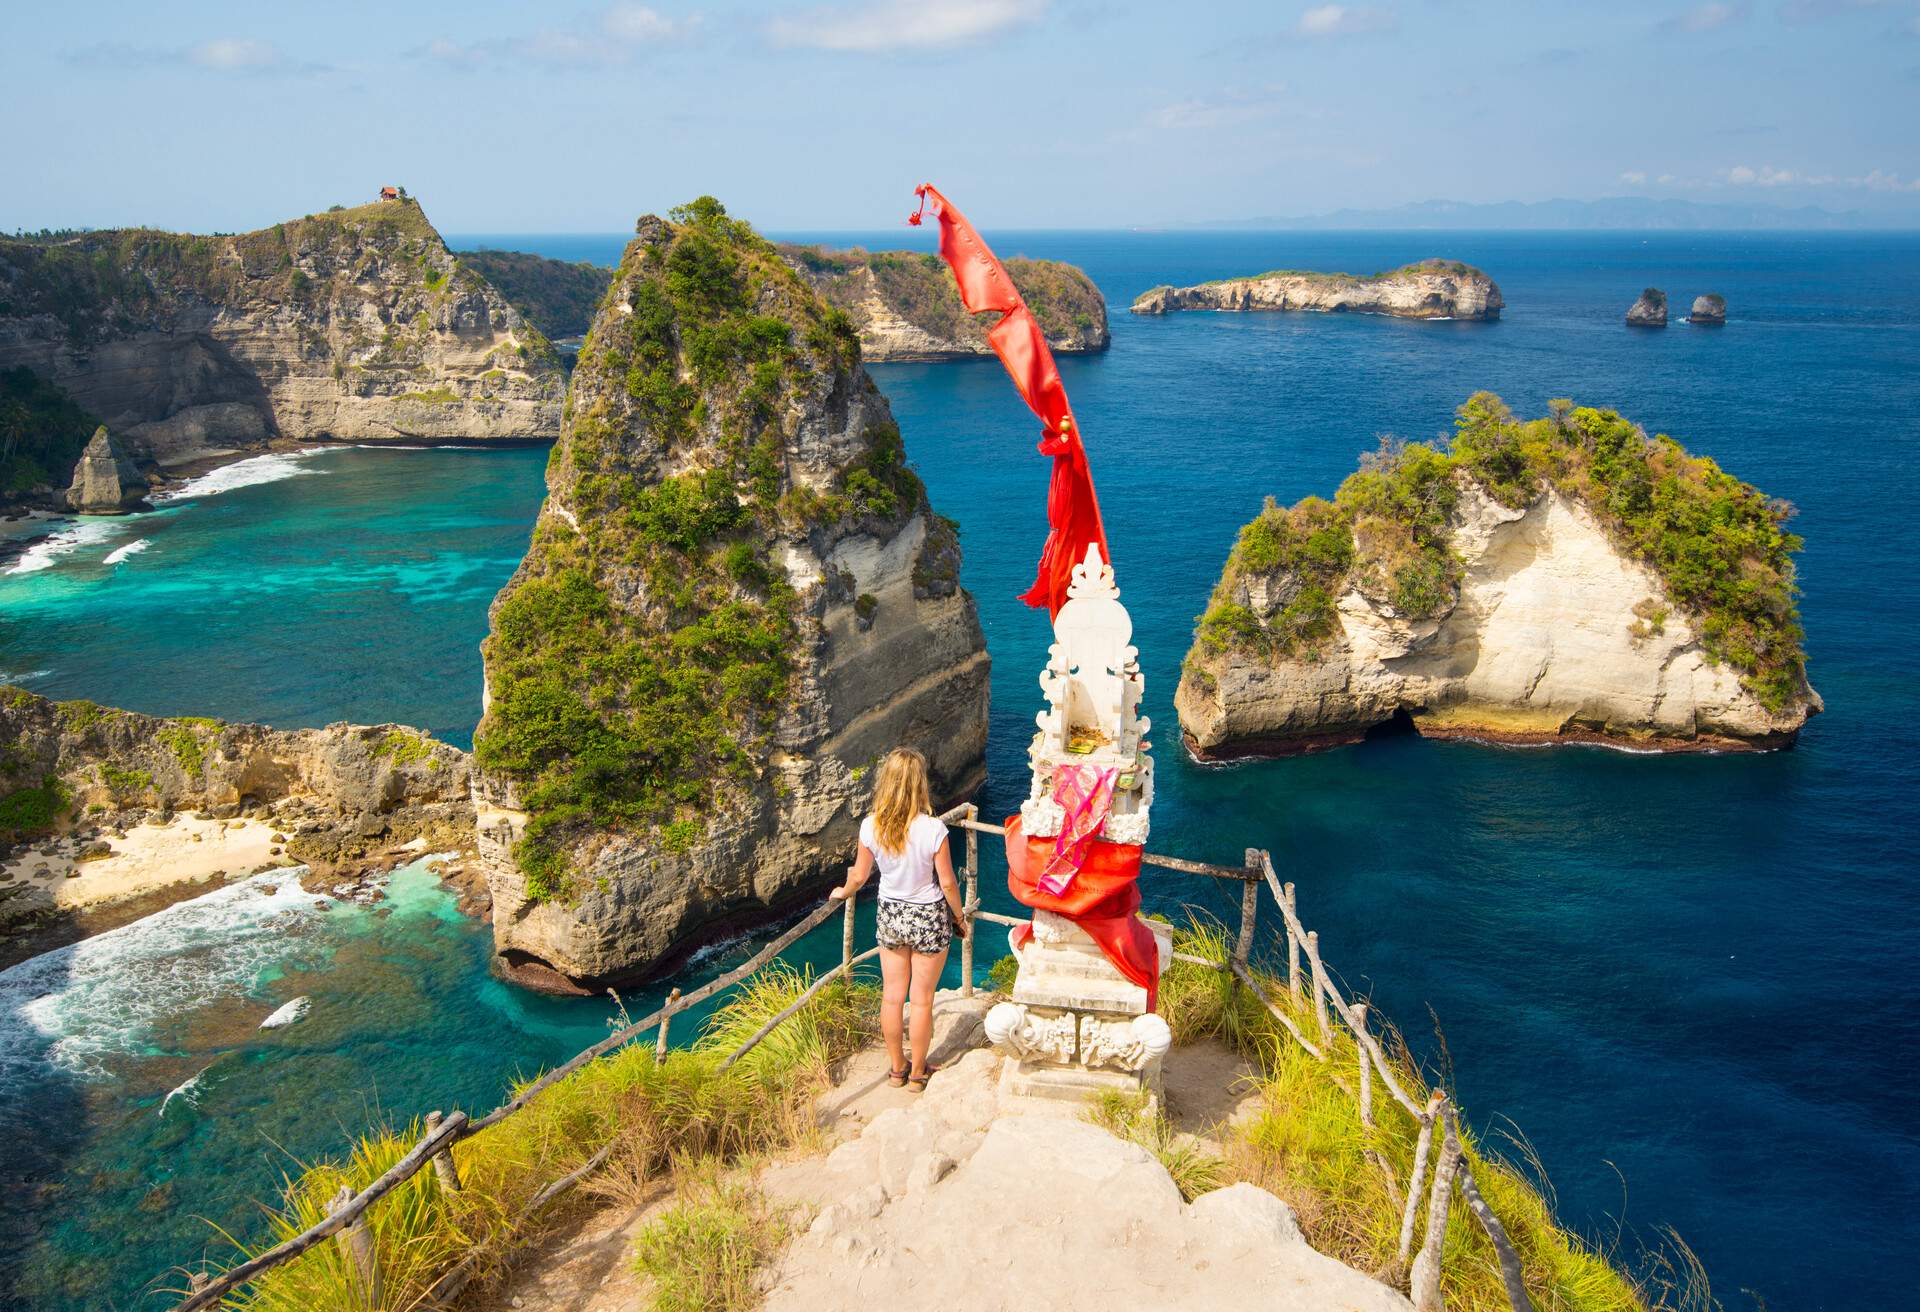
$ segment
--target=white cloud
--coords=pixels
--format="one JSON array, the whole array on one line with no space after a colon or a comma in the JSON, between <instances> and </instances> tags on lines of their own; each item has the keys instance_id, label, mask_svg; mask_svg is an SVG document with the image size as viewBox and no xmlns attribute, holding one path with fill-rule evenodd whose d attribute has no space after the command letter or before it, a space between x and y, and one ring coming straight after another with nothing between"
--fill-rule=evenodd
<instances>
[{"instance_id":1,"label":"white cloud","mask_svg":"<svg viewBox=\"0 0 1920 1312\"><path fill-rule=\"evenodd\" d=\"M1619 181L1626 184L1636 186L1644 185L1647 181L1648 176L1646 172L1638 170L1622 171L1618 176Z\"/></svg>"},{"instance_id":2,"label":"white cloud","mask_svg":"<svg viewBox=\"0 0 1920 1312\"><path fill-rule=\"evenodd\" d=\"M1301 35L1311 37L1326 37L1392 30L1396 25L1396 19L1390 11L1375 8L1327 4L1303 11L1296 25L1296 31Z\"/></svg>"},{"instance_id":3,"label":"white cloud","mask_svg":"<svg viewBox=\"0 0 1920 1312\"><path fill-rule=\"evenodd\" d=\"M1920 178L1905 181L1896 173L1881 170L1876 168L1865 175L1846 179L1847 185L1876 191L1897 192L1920 192Z\"/></svg>"},{"instance_id":4,"label":"white cloud","mask_svg":"<svg viewBox=\"0 0 1920 1312\"><path fill-rule=\"evenodd\" d=\"M1697 33L1716 31L1746 20L1751 14L1751 0L1708 0L1660 22L1657 26L1662 30L1670 32Z\"/></svg>"},{"instance_id":5,"label":"white cloud","mask_svg":"<svg viewBox=\"0 0 1920 1312\"><path fill-rule=\"evenodd\" d=\"M1722 178L1726 183L1735 186L1754 186L1767 187L1791 185L1808 181L1792 170L1780 169L1770 165L1763 165L1757 169L1746 165L1738 165L1723 171Z\"/></svg>"},{"instance_id":6,"label":"white cloud","mask_svg":"<svg viewBox=\"0 0 1920 1312\"><path fill-rule=\"evenodd\" d=\"M622 3L587 14L573 26L544 28L531 33L465 44L442 36L410 52L412 55L466 70L491 62L521 62L557 67L588 67L624 64L644 48L683 39L699 24L698 16L678 20L645 5Z\"/></svg>"},{"instance_id":7,"label":"white cloud","mask_svg":"<svg viewBox=\"0 0 1920 1312\"><path fill-rule=\"evenodd\" d=\"M979 41L1040 17L1046 0L879 0L860 6L823 8L774 20L767 25L767 35L778 45L864 53L943 48Z\"/></svg>"},{"instance_id":8,"label":"white cloud","mask_svg":"<svg viewBox=\"0 0 1920 1312\"><path fill-rule=\"evenodd\" d=\"M257 40L240 38L221 38L204 42L189 49L186 53L188 61L200 67L223 70L237 70L270 68L285 62L280 52L272 43Z\"/></svg>"},{"instance_id":9,"label":"white cloud","mask_svg":"<svg viewBox=\"0 0 1920 1312\"><path fill-rule=\"evenodd\" d=\"M329 71L324 64L295 60L270 42L240 37L218 37L185 47L143 47L115 42L102 42L65 52L61 58L71 65L129 70L152 69L197 69L216 73L302 75Z\"/></svg>"},{"instance_id":10,"label":"white cloud","mask_svg":"<svg viewBox=\"0 0 1920 1312\"><path fill-rule=\"evenodd\" d=\"M1145 118L1149 126L1167 130L1212 129L1246 123L1274 116L1287 107L1280 97L1285 89L1283 85L1273 85L1256 94L1232 92L1213 98L1195 97L1165 105L1150 112Z\"/></svg>"}]
</instances>

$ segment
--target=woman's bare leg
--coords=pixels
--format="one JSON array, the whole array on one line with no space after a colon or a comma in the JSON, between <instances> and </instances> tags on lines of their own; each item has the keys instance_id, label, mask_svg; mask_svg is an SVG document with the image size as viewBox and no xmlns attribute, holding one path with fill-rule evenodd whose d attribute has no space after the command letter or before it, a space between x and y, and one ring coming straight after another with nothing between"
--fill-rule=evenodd
<instances>
[{"instance_id":1,"label":"woman's bare leg","mask_svg":"<svg viewBox=\"0 0 1920 1312\"><path fill-rule=\"evenodd\" d=\"M911 956L911 977L909 1011L909 1036L912 1061L912 1076L917 1077L927 1075L927 1055L931 1037L933 1000L948 954L947 948L936 954L913 952Z\"/></svg>"},{"instance_id":2,"label":"woman's bare leg","mask_svg":"<svg viewBox=\"0 0 1920 1312\"><path fill-rule=\"evenodd\" d=\"M883 947L879 953L883 982L883 992L880 1021L883 1038L890 1060L890 1071L896 1072L908 1069L902 1050L903 1009L908 998L912 966L915 956L909 948Z\"/></svg>"}]
</instances>

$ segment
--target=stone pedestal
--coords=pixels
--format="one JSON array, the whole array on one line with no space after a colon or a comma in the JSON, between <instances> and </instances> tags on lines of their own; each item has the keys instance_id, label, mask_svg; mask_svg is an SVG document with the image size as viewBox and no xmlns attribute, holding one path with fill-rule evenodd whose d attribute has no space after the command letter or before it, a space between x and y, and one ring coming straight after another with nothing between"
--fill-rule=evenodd
<instances>
[{"instance_id":1,"label":"stone pedestal","mask_svg":"<svg viewBox=\"0 0 1920 1312\"><path fill-rule=\"evenodd\" d=\"M1053 621L1056 639L1039 680L1047 702L1029 750L1032 785L1022 811L1022 834L1031 839L1059 835L1065 815L1055 799L1055 772L1068 765L1112 772L1114 786L1099 838L1111 843L1143 846L1148 836L1154 784L1147 719L1137 713L1145 686L1112 570L1091 544L1082 563L1074 567L1068 598ZM1032 936L1015 954L1020 964L1011 1000L996 1005L985 1018L988 1039L1015 1060L1007 1065L1010 1093L1073 1098L1109 1089L1158 1096L1162 1058L1172 1043L1167 1023L1147 1008L1147 991L1120 974L1089 935L1064 916L1036 910ZM1170 927L1146 920L1158 942L1161 967L1171 958Z\"/></svg>"},{"instance_id":2,"label":"stone pedestal","mask_svg":"<svg viewBox=\"0 0 1920 1312\"><path fill-rule=\"evenodd\" d=\"M1089 935L1065 918L1046 912L1035 912L1033 937L1016 953L1020 967L1011 1001L999 1003L985 1017L988 1040L1017 1060L1008 1066L1008 1090L1021 1095L1074 1098L1107 1090L1158 1096L1162 1061L1171 1044L1171 1032L1163 1018L1147 1010L1147 992L1118 973ZM1171 951L1171 927L1147 920L1157 939L1163 964Z\"/></svg>"}]
</instances>

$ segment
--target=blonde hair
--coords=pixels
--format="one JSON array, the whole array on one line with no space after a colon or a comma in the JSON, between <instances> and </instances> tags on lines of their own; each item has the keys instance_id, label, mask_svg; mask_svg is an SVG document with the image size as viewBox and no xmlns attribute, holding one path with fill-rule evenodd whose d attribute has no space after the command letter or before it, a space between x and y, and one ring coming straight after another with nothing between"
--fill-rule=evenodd
<instances>
[{"instance_id":1,"label":"blonde hair","mask_svg":"<svg viewBox=\"0 0 1920 1312\"><path fill-rule=\"evenodd\" d=\"M920 815L931 814L930 792L926 759L918 750L903 746L890 752L881 765L876 785L872 814L876 843L889 854L905 850L909 827Z\"/></svg>"}]
</instances>

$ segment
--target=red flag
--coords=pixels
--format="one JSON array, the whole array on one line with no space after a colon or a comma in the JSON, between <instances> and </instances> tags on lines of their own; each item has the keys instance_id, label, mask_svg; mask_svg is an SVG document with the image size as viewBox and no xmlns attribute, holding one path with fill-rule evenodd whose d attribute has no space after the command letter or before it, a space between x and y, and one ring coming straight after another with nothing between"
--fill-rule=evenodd
<instances>
[{"instance_id":1,"label":"red flag","mask_svg":"<svg viewBox=\"0 0 1920 1312\"><path fill-rule=\"evenodd\" d=\"M909 224L920 225L928 200L938 204L939 254L953 271L964 307L972 314L998 310L1004 317L986 333L990 344L1005 366L1023 398L1045 426L1038 450L1054 457L1048 500L1049 534L1042 552L1034 585L1021 599L1031 606L1046 606L1055 615L1064 604L1073 566L1083 560L1087 543L1096 543L1104 560L1110 558L1086 455L1055 363L1038 324L1003 267L965 217L931 183L917 187L922 209L909 217Z\"/></svg>"}]
</instances>

